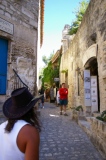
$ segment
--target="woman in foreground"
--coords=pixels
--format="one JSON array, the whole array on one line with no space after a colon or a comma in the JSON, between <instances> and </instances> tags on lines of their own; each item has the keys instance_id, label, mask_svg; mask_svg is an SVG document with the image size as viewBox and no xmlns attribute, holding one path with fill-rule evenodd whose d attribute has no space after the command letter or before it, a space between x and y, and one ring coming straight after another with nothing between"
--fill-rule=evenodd
<instances>
[{"instance_id":1,"label":"woman in foreground","mask_svg":"<svg viewBox=\"0 0 106 160\"><path fill-rule=\"evenodd\" d=\"M1 145L0 154L0 160L39 160L39 146L40 140L39 135L40 127L38 119L36 114L34 110L34 106L41 97L42 96L36 97L34 98L31 93L30 93L26 87L25 87L14 90L11 94L11 97L5 101L4 105L3 106L3 112L5 116L7 119L7 121L1 124L0 127L0 147Z\"/></svg>"}]
</instances>

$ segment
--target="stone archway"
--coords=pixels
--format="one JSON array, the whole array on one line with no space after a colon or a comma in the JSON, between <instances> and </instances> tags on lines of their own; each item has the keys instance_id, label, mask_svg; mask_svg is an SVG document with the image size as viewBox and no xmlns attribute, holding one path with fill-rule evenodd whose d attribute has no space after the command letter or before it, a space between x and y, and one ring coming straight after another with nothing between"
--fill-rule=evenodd
<instances>
[{"instance_id":1,"label":"stone archway","mask_svg":"<svg viewBox=\"0 0 106 160\"><path fill-rule=\"evenodd\" d=\"M97 58L95 57L93 57L89 59L84 66L85 69L89 69L90 71L91 76L98 75L98 72L97 67L98 69Z\"/></svg>"},{"instance_id":2,"label":"stone archway","mask_svg":"<svg viewBox=\"0 0 106 160\"><path fill-rule=\"evenodd\" d=\"M96 81L97 85L97 88L94 90L97 90L97 110L95 111L100 111L100 104L99 89L99 85L98 70L97 55L97 44L94 44L88 48L84 54L82 61L83 63L84 70L90 70L91 82L93 78L95 78L97 82ZM91 85L91 111L92 112L93 105L93 101L96 100L92 98L93 97L92 95L92 91L93 89Z\"/></svg>"},{"instance_id":3,"label":"stone archway","mask_svg":"<svg viewBox=\"0 0 106 160\"><path fill-rule=\"evenodd\" d=\"M84 54L82 59L83 65L84 67L85 65L89 59L92 59L90 58L95 57L96 59L97 49L97 44L94 44L88 48Z\"/></svg>"},{"instance_id":4,"label":"stone archway","mask_svg":"<svg viewBox=\"0 0 106 160\"><path fill-rule=\"evenodd\" d=\"M100 111L100 104L99 89L99 84L98 71L98 67L97 58L95 57L93 57L89 59L84 66L85 71L86 70L90 70L91 82L92 84L92 78L96 78L97 82L97 86L98 87L94 88L94 91L96 88L97 92L97 111ZM93 97L92 99L92 89L93 89L91 85L91 107L93 107L92 104L93 106L92 101L94 101Z\"/></svg>"}]
</instances>

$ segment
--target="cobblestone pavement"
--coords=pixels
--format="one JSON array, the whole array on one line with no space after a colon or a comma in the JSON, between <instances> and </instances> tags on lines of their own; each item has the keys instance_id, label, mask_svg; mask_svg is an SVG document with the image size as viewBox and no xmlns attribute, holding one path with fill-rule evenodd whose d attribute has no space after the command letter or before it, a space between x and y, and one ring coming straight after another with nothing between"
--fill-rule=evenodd
<instances>
[{"instance_id":1,"label":"cobblestone pavement","mask_svg":"<svg viewBox=\"0 0 106 160\"><path fill-rule=\"evenodd\" d=\"M39 117L42 124L42 130L40 134L41 141L40 142L40 160L104 160L91 142L86 134L77 124L77 123L71 120L71 115L70 110L67 111L68 115L69 116L59 115L59 107L57 107L53 104L48 102L45 102L45 107L44 109L40 109L40 115Z\"/></svg>"}]
</instances>

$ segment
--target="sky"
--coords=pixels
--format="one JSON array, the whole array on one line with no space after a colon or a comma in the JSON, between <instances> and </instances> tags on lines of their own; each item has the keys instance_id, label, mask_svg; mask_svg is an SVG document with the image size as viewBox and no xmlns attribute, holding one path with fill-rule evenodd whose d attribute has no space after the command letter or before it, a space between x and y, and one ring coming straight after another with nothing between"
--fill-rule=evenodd
<instances>
[{"instance_id":1,"label":"sky","mask_svg":"<svg viewBox=\"0 0 106 160\"><path fill-rule=\"evenodd\" d=\"M58 49L60 49L62 37L62 32L64 28L65 25L67 24L71 25L72 21L75 20L75 10L79 7L79 3L83 0L45 0L44 15L44 31L43 40L43 44L40 50L40 54L37 54L40 56L39 61L41 66L43 65L42 60L42 56L44 56L44 55L48 58L51 53L55 53Z\"/></svg>"}]
</instances>

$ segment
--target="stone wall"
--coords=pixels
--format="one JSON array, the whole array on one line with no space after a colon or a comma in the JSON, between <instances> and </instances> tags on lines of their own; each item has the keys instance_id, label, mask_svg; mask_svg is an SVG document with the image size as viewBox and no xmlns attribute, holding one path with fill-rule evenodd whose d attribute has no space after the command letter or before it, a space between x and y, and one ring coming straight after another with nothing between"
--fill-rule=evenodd
<instances>
[{"instance_id":1,"label":"stone wall","mask_svg":"<svg viewBox=\"0 0 106 160\"><path fill-rule=\"evenodd\" d=\"M94 145L95 145L105 159L106 157L106 142L105 144L106 140L106 123L96 119L95 117L90 117L92 118L88 118L91 125L89 126L91 126L90 129L89 136Z\"/></svg>"},{"instance_id":2,"label":"stone wall","mask_svg":"<svg viewBox=\"0 0 106 160\"><path fill-rule=\"evenodd\" d=\"M70 40L70 44L67 50L62 55L60 71L61 76L60 74L61 79L60 82L65 81L65 75L61 75L61 70L68 69L68 76L69 102L69 107L73 107L81 105L83 106L84 110L87 110L84 103L84 82L82 76L83 78L83 72L85 68L85 64L93 57L97 59L98 65L98 76L99 82L100 102L100 112L101 112L106 109L106 98L105 94L106 82L106 71L105 67L106 67L105 61L106 47L106 29L105 25L106 23L105 19L106 13L106 1L104 0L91 0L87 10L84 16L81 24L75 36ZM76 70L78 66L80 69L80 75ZM79 78L79 83L78 80L78 76ZM78 82L79 84L79 89L78 86ZM64 47L64 42L63 45Z\"/></svg>"},{"instance_id":3,"label":"stone wall","mask_svg":"<svg viewBox=\"0 0 106 160\"><path fill-rule=\"evenodd\" d=\"M37 53L38 29L39 9L39 0L30 0L32 1L26 0L0 0L0 18L4 19L4 20L9 22L14 25L14 31L13 35L11 35L1 30L0 31L0 38L4 38L8 40L8 65L7 82L8 80L7 87L7 94L8 96L13 89L13 76L14 78L13 68L15 69L23 81L28 85L30 89L33 94L36 94L37 66Z\"/></svg>"}]
</instances>

